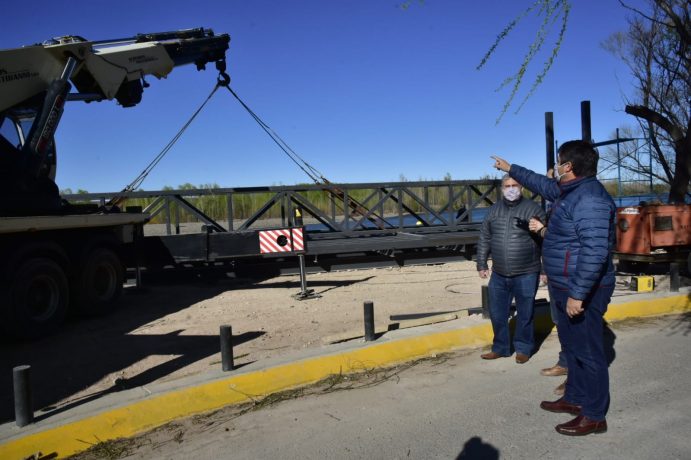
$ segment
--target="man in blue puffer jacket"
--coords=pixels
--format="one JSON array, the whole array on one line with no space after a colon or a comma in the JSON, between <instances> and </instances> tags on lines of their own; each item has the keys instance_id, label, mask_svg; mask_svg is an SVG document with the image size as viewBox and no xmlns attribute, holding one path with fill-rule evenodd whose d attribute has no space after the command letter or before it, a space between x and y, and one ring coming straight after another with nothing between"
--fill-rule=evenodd
<instances>
[{"instance_id":1,"label":"man in blue puffer jacket","mask_svg":"<svg viewBox=\"0 0 691 460\"><path fill-rule=\"evenodd\" d=\"M558 334L567 359L568 375L564 396L555 402L543 401L540 407L548 411L569 413L578 416L569 422L555 426L558 432L567 435L583 435L607 431L606 416L609 404L609 377L603 337L603 318L614 290L615 280L612 254L615 244L615 204L596 176L599 155L589 143L577 140L564 143L558 150L558 163L555 167L555 179L550 179L520 166L511 164L495 156L495 167L506 172L526 187L554 203L543 243L543 268L548 278L550 297L556 302L558 313Z\"/></svg>"}]
</instances>

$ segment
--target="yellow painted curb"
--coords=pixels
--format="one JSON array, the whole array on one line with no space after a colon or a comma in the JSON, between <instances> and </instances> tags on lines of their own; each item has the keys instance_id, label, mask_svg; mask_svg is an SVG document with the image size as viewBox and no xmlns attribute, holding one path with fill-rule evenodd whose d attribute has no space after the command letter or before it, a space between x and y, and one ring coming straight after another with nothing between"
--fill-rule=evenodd
<instances>
[{"instance_id":1,"label":"yellow painted curb","mask_svg":"<svg viewBox=\"0 0 691 460\"><path fill-rule=\"evenodd\" d=\"M686 312L691 311L691 294L686 295L679 295L641 300L634 301L618 304L610 304L605 315L605 320L614 321L634 317L639 317L654 316Z\"/></svg>"},{"instance_id":2,"label":"yellow painted curb","mask_svg":"<svg viewBox=\"0 0 691 460\"><path fill-rule=\"evenodd\" d=\"M253 372L238 375L144 399L129 405L111 410L71 423L14 439L0 446L0 458L21 460L40 451L45 456L63 457L86 449L98 442L133 436L162 425L176 419L217 409L225 406L263 397L276 392L313 383L334 374L354 372L386 366L456 349L478 347L491 343L493 335L489 322L472 327L375 344L342 353L309 359ZM690 297L685 295L664 298L660 298L610 305L606 318L612 320L636 316L648 316L690 311ZM552 325L545 321L537 321L539 328Z\"/></svg>"}]
</instances>

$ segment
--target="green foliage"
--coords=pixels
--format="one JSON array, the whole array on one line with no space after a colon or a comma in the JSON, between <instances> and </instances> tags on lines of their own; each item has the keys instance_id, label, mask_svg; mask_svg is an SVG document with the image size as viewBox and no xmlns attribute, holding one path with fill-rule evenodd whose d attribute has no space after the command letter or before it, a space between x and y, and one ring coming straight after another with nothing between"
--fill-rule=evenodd
<instances>
[{"instance_id":1,"label":"green foliage","mask_svg":"<svg viewBox=\"0 0 691 460\"><path fill-rule=\"evenodd\" d=\"M669 184L654 182L651 190L650 181L637 181L635 182L623 182L621 185L621 196L623 197L637 195L646 195L651 193L656 194L664 194L669 193ZM616 197L618 196L618 188L616 179L601 179L600 181L611 196Z\"/></svg>"},{"instance_id":2,"label":"green foliage","mask_svg":"<svg viewBox=\"0 0 691 460\"><path fill-rule=\"evenodd\" d=\"M569 0L536 0L533 4L516 16L499 34L476 68L478 70L482 69L496 50L499 45L525 16L532 12L543 17L542 22L534 40L529 46L527 51L519 68L514 74L506 78L496 90L499 91L510 84L513 84L510 94L496 122L498 124L513 102L522 83L529 66L546 41L549 33L556 22L560 21L561 25L558 37L549 57L540 72L536 77L530 89L514 113L518 113L525 103L543 81L545 76L550 69L560 49L565 35L571 4Z\"/></svg>"}]
</instances>

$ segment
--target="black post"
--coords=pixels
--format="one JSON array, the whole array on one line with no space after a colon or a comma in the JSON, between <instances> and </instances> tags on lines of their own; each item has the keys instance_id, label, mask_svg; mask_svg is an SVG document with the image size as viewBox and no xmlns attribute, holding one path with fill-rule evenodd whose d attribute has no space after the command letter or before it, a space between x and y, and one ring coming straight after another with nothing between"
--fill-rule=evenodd
<instances>
[{"instance_id":1,"label":"black post","mask_svg":"<svg viewBox=\"0 0 691 460\"><path fill-rule=\"evenodd\" d=\"M33 422L34 417L32 405L31 383L30 376L30 365L21 365L13 368L14 403L15 407L15 418L17 427L23 427Z\"/></svg>"},{"instance_id":2,"label":"black post","mask_svg":"<svg viewBox=\"0 0 691 460\"><path fill-rule=\"evenodd\" d=\"M670 263L670 292L678 292L680 287L680 280L679 263Z\"/></svg>"},{"instance_id":3,"label":"black post","mask_svg":"<svg viewBox=\"0 0 691 460\"><path fill-rule=\"evenodd\" d=\"M229 325L221 325L220 328L220 338L222 361L222 371L232 371L234 368L233 345L232 338L232 327Z\"/></svg>"},{"instance_id":4,"label":"black post","mask_svg":"<svg viewBox=\"0 0 691 460\"><path fill-rule=\"evenodd\" d=\"M483 318L488 318L490 317L489 310L489 303L490 305L489 296L489 289L487 285L483 285L481 288L482 306L482 314Z\"/></svg>"},{"instance_id":5,"label":"black post","mask_svg":"<svg viewBox=\"0 0 691 460\"><path fill-rule=\"evenodd\" d=\"M545 112L545 128L546 150L546 172L550 169L554 168L555 160L555 152L554 131L553 112Z\"/></svg>"},{"instance_id":6,"label":"black post","mask_svg":"<svg viewBox=\"0 0 691 460\"><path fill-rule=\"evenodd\" d=\"M365 337L365 341L374 341L375 339L374 322L373 301L364 301L364 319Z\"/></svg>"},{"instance_id":7,"label":"black post","mask_svg":"<svg viewBox=\"0 0 691 460\"><path fill-rule=\"evenodd\" d=\"M591 118L590 101L581 101L581 114L582 136L582 140L588 142L592 142L591 127Z\"/></svg>"}]
</instances>

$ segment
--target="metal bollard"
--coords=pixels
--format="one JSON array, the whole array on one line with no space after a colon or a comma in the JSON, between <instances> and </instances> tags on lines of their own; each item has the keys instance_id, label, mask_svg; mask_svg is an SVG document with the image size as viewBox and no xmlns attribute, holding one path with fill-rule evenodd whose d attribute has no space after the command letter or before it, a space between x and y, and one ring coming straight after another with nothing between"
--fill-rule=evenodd
<instances>
[{"instance_id":1,"label":"metal bollard","mask_svg":"<svg viewBox=\"0 0 691 460\"><path fill-rule=\"evenodd\" d=\"M374 317L373 306L373 301L364 301L364 319L365 337L365 341L374 341L375 339Z\"/></svg>"},{"instance_id":2,"label":"metal bollard","mask_svg":"<svg viewBox=\"0 0 691 460\"><path fill-rule=\"evenodd\" d=\"M678 292L680 287L680 278L679 263L670 263L670 292Z\"/></svg>"},{"instance_id":3,"label":"metal bollard","mask_svg":"<svg viewBox=\"0 0 691 460\"><path fill-rule=\"evenodd\" d=\"M232 371L234 368L233 345L232 336L232 327L229 325L220 326L220 341L222 361L222 371Z\"/></svg>"},{"instance_id":4,"label":"metal bollard","mask_svg":"<svg viewBox=\"0 0 691 460\"><path fill-rule=\"evenodd\" d=\"M14 404L15 406L15 415L16 425L20 427L33 423L34 417L32 403L30 371L31 367L28 365L13 367Z\"/></svg>"},{"instance_id":5,"label":"metal bollard","mask_svg":"<svg viewBox=\"0 0 691 460\"><path fill-rule=\"evenodd\" d=\"M481 286L482 308L482 318L490 318L490 308L489 291L489 287L486 285Z\"/></svg>"}]
</instances>

